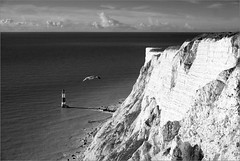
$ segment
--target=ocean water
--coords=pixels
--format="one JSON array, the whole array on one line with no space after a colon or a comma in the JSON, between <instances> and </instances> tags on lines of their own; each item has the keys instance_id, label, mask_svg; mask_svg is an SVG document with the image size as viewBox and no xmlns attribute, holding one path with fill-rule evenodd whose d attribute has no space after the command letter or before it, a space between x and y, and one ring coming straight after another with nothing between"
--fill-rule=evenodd
<instances>
[{"instance_id":1,"label":"ocean water","mask_svg":"<svg viewBox=\"0 0 240 161\"><path fill-rule=\"evenodd\" d=\"M61 90L65 89L66 93L67 105L74 107L79 107L96 108L103 105L108 105L128 96L138 76L141 67L144 63L145 53L145 48L149 46L165 48L174 45L179 45L187 39L193 38L198 33L1 33L1 160L32 160L36 159L41 160L55 160L61 156L63 152L78 147L80 137L83 133L83 129L90 126L87 120L96 120L109 117L110 114L100 112L96 110L85 110L76 108L66 109L60 108L61 94ZM87 75L98 75L103 79L83 82L82 81Z\"/></svg>"}]
</instances>

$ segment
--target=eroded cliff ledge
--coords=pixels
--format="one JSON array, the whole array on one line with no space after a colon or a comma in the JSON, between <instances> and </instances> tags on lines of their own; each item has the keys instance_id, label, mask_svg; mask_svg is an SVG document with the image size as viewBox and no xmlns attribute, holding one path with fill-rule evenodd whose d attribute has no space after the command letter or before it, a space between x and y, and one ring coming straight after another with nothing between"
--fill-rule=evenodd
<instances>
[{"instance_id":1,"label":"eroded cliff ledge","mask_svg":"<svg viewBox=\"0 0 240 161\"><path fill-rule=\"evenodd\" d=\"M85 152L84 160L120 160L131 160L135 161L142 160L227 160L240 160L240 51L239 47L240 41L240 33L217 33L201 35L190 41L184 43L179 47L171 47L163 51L150 48L146 48L146 56L145 63L140 72L140 74L130 94L122 104L120 108L113 114L113 117L104 124L94 137L92 142Z\"/></svg>"}]
</instances>

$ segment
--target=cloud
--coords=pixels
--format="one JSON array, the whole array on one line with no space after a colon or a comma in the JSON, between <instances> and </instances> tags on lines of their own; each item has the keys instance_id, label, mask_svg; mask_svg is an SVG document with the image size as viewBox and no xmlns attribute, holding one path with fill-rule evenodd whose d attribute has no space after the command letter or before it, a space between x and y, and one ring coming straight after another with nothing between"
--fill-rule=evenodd
<instances>
[{"instance_id":1,"label":"cloud","mask_svg":"<svg viewBox=\"0 0 240 161\"><path fill-rule=\"evenodd\" d=\"M140 6L132 7L132 10L141 10L148 9L150 7L147 5L142 5L144 6Z\"/></svg>"},{"instance_id":2,"label":"cloud","mask_svg":"<svg viewBox=\"0 0 240 161\"><path fill-rule=\"evenodd\" d=\"M116 27L123 25L122 23L110 17L103 12L102 11L99 15L100 21L101 19L100 25L101 23L101 26L105 28L106 27L114 27L118 26Z\"/></svg>"},{"instance_id":3,"label":"cloud","mask_svg":"<svg viewBox=\"0 0 240 161\"><path fill-rule=\"evenodd\" d=\"M40 26L36 23L27 21L15 21L12 19L0 19L0 25L3 26L9 26L13 27L18 26L30 26L28 27L33 26Z\"/></svg>"},{"instance_id":4,"label":"cloud","mask_svg":"<svg viewBox=\"0 0 240 161\"><path fill-rule=\"evenodd\" d=\"M0 19L0 25L1 29L0 31L4 31L2 32L8 31L6 32L13 31L27 31L31 30L32 31L37 31L39 26L39 24L34 22L26 21L15 21L12 19Z\"/></svg>"},{"instance_id":5,"label":"cloud","mask_svg":"<svg viewBox=\"0 0 240 161\"><path fill-rule=\"evenodd\" d=\"M46 20L47 27L61 27L62 29L63 25L63 21L54 21L48 20L47 22Z\"/></svg>"},{"instance_id":6,"label":"cloud","mask_svg":"<svg viewBox=\"0 0 240 161\"><path fill-rule=\"evenodd\" d=\"M199 0L183 0L191 3L199 3Z\"/></svg>"},{"instance_id":7,"label":"cloud","mask_svg":"<svg viewBox=\"0 0 240 161\"><path fill-rule=\"evenodd\" d=\"M116 7L111 5L100 5L101 8L113 10L117 8Z\"/></svg>"},{"instance_id":8,"label":"cloud","mask_svg":"<svg viewBox=\"0 0 240 161\"><path fill-rule=\"evenodd\" d=\"M128 28L128 30L132 29L136 29L135 28L127 24L121 22L117 20L110 17L111 16L106 15L106 13L102 12L98 14L100 21L101 22L92 22L91 24L94 28L99 29L110 28L115 29L113 28L118 29L127 30Z\"/></svg>"},{"instance_id":9,"label":"cloud","mask_svg":"<svg viewBox=\"0 0 240 161\"><path fill-rule=\"evenodd\" d=\"M135 25L136 28L141 31L151 31L155 32L164 31L169 31L174 28L175 30L175 26L174 25L170 23L165 20L161 20L160 18L152 17L148 17L147 20L147 22L141 22Z\"/></svg>"},{"instance_id":10,"label":"cloud","mask_svg":"<svg viewBox=\"0 0 240 161\"><path fill-rule=\"evenodd\" d=\"M191 19L192 20L196 18L197 17L195 17L191 15L185 15L186 20L187 19Z\"/></svg>"},{"instance_id":11,"label":"cloud","mask_svg":"<svg viewBox=\"0 0 240 161\"><path fill-rule=\"evenodd\" d=\"M234 5L239 5L240 3L239 1L235 1L231 3Z\"/></svg>"},{"instance_id":12,"label":"cloud","mask_svg":"<svg viewBox=\"0 0 240 161\"><path fill-rule=\"evenodd\" d=\"M124 4L116 3L100 3L84 6L85 5L77 6L78 5L72 6L68 5L64 6L60 5L56 6L47 5L13 4L5 4L0 7L0 14L2 19L10 19L14 20L14 23L10 23L3 21L1 26L8 26L13 27L16 23L16 30L19 28L29 26L29 28L37 28L38 30L47 31L51 30L72 31L141 31L142 29L145 31L185 31L193 26L195 31L212 31L212 28L222 29L229 28L229 30L234 27L239 25L239 21L231 21L231 18L237 18L238 8L234 8L239 5L235 5L236 1L229 0L229 4L221 0L218 1L214 0L210 2L206 0L204 5L202 0L174 0L186 3L183 8L179 9L188 8L188 5L194 8L190 10L173 11L169 12L167 6L160 6L160 3L149 3L145 0L141 0L147 3L132 3L132 2ZM219 3L224 6L221 7L229 6L224 13L215 14L211 9L207 9L208 6ZM47 28L47 21L51 22ZM102 9L104 13L99 13ZM195 3L199 3L199 5L193 4ZM174 5L174 2L169 4ZM35 25L32 24L39 24Z\"/></svg>"},{"instance_id":13,"label":"cloud","mask_svg":"<svg viewBox=\"0 0 240 161\"><path fill-rule=\"evenodd\" d=\"M239 0L179 0L177 1L182 1L187 2L194 4L198 4L204 2L226 2L239 3ZM171 1L175 1L177 0L169 0ZM158 0L161 1L165 1L163 0Z\"/></svg>"},{"instance_id":14,"label":"cloud","mask_svg":"<svg viewBox=\"0 0 240 161\"><path fill-rule=\"evenodd\" d=\"M184 28L191 30L195 29L190 25L187 23L185 23L184 26Z\"/></svg>"},{"instance_id":15,"label":"cloud","mask_svg":"<svg viewBox=\"0 0 240 161\"><path fill-rule=\"evenodd\" d=\"M207 7L207 8L212 9L217 9L222 8L223 4L221 3L216 3L212 4L208 6Z\"/></svg>"},{"instance_id":16,"label":"cloud","mask_svg":"<svg viewBox=\"0 0 240 161\"><path fill-rule=\"evenodd\" d=\"M163 22L161 21L157 18L148 17L148 24L149 22L148 26L152 27L156 26L154 27L165 26L169 24L170 23L166 22Z\"/></svg>"}]
</instances>

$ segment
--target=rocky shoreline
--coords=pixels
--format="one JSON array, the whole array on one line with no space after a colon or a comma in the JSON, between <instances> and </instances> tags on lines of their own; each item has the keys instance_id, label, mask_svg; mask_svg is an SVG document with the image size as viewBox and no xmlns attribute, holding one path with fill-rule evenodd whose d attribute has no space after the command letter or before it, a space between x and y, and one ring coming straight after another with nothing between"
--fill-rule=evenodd
<instances>
[{"instance_id":1,"label":"rocky shoreline","mask_svg":"<svg viewBox=\"0 0 240 161\"><path fill-rule=\"evenodd\" d=\"M68 152L63 152L61 157L56 160L59 161L79 161L83 160L84 151L88 149L87 148L90 144L98 131L106 121L110 119L113 116L108 116L110 117L103 118L99 120L88 120L89 127L88 128L84 128L84 133L80 140L80 142L79 147L75 149ZM107 112L112 113L116 111L119 106L120 108L120 106L124 100L125 99L119 99L117 102L107 106L102 106L98 108L97 109L102 112Z\"/></svg>"},{"instance_id":2,"label":"rocky shoreline","mask_svg":"<svg viewBox=\"0 0 240 161\"><path fill-rule=\"evenodd\" d=\"M112 116L99 120L89 120L88 123L91 124L92 127L88 128L84 128L84 133L80 140L80 142L79 147L75 149L68 152L63 152L61 157L56 160L59 161L79 161L83 160L83 154L84 152L91 142L93 138L99 129L100 129L104 122L108 120Z\"/></svg>"},{"instance_id":3,"label":"rocky shoreline","mask_svg":"<svg viewBox=\"0 0 240 161\"><path fill-rule=\"evenodd\" d=\"M125 100L123 99L118 99L120 100L116 103L108 106L102 106L97 109L104 112L108 112L112 113L116 111L120 106L123 102Z\"/></svg>"}]
</instances>

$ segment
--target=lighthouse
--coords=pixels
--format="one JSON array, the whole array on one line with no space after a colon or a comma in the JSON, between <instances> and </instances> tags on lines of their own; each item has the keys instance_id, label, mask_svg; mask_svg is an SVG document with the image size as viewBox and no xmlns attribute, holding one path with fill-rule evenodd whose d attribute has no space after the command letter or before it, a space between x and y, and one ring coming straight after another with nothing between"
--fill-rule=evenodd
<instances>
[{"instance_id":1,"label":"lighthouse","mask_svg":"<svg viewBox=\"0 0 240 161\"><path fill-rule=\"evenodd\" d=\"M66 101L65 90L63 88L62 92L62 96L61 107L63 108L67 108L69 106L66 105Z\"/></svg>"}]
</instances>

